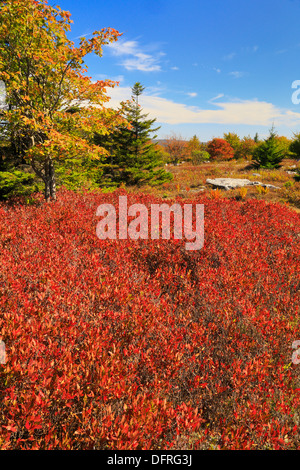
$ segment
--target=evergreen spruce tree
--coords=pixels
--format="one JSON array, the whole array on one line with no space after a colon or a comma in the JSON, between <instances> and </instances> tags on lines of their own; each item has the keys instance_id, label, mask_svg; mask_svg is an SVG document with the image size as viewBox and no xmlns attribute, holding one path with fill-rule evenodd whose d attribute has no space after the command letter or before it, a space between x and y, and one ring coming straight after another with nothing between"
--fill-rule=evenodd
<instances>
[{"instance_id":1,"label":"evergreen spruce tree","mask_svg":"<svg viewBox=\"0 0 300 470\"><path fill-rule=\"evenodd\" d=\"M291 154L291 157L299 160L300 158L300 133L294 133L294 138L289 147L289 150Z\"/></svg>"},{"instance_id":2,"label":"evergreen spruce tree","mask_svg":"<svg viewBox=\"0 0 300 470\"><path fill-rule=\"evenodd\" d=\"M159 184L172 179L172 175L164 170L162 154L156 147L153 141L157 136L150 136L161 127L152 128L156 119L147 119L148 114L143 114L139 102L139 96L144 92L144 87L137 81L132 88L132 101L124 106L123 116L130 125L130 127L122 126L116 129L114 133L110 134L108 140L103 136L95 134L95 143L104 147L109 150L110 155L107 159L106 164L101 166L103 173L99 179L99 183L107 185L110 179L110 184L119 184L124 181L127 185L140 185L144 183Z\"/></svg>"},{"instance_id":3,"label":"evergreen spruce tree","mask_svg":"<svg viewBox=\"0 0 300 470\"><path fill-rule=\"evenodd\" d=\"M269 168L278 168L280 163L284 157L284 151L278 144L276 137L277 135L275 131L273 126L271 127L269 137L262 142L255 150L253 156L254 163L259 167L268 169Z\"/></svg>"}]
</instances>

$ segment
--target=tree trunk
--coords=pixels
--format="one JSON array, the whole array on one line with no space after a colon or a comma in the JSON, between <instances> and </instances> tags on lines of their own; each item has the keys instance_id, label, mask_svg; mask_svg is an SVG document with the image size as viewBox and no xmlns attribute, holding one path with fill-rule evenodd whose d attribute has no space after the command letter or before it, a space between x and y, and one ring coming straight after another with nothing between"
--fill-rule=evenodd
<instances>
[{"instance_id":1,"label":"tree trunk","mask_svg":"<svg viewBox=\"0 0 300 470\"><path fill-rule=\"evenodd\" d=\"M47 202L49 202L51 198L52 200L56 200L56 191L55 174L53 162L51 158L50 158L45 161L44 167L44 171L45 177L44 176L45 188L45 198Z\"/></svg>"},{"instance_id":2,"label":"tree trunk","mask_svg":"<svg viewBox=\"0 0 300 470\"><path fill-rule=\"evenodd\" d=\"M45 191L44 189L45 198L46 202L49 202L50 198L50 189L49 172L49 164L48 160L46 160L44 166L44 175Z\"/></svg>"},{"instance_id":3,"label":"tree trunk","mask_svg":"<svg viewBox=\"0 0 300 470\"><path fill-rule=\"evenodd\" d=\"M49 169L50 187L50 196L52 200L56 200L56 189L55 174L54 165L52 160L50 159L49 165Z\"/></svg>"}]
</instances>

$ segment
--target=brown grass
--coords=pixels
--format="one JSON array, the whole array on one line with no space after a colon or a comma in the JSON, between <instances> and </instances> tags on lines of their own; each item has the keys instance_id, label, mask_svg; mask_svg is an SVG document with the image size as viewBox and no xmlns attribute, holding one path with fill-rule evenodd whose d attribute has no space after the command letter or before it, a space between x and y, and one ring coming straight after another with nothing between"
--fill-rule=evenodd
<instances>
[{"instance_id":1,"label":"brown grass","mask_svg":"<svg viewBox=\"0 0 300 470\"><path fill-rule=\"evenodd\" d=\"M270 189L266 191L260 189L256 186L248 186L247 191L239 189L226 191L221 189L216 196L224 198L246 199L261 199L270 202L277 202L288 205L297 211L300 211L300 183L295 180L294 176L286 171L295 165L300 169L300 162L296 160L286 159L281 163L281 168L273 170L259 169L254 168L251 162L244 161L212 162L194 165L188 162L175 166L170 164L165 168L174 175L174 180L159 187L153 187L147 186L143 188L143 192L154 194L164 198L172 199L179 195L181 198L190 198L191 196L200 192L214 197L211 185L207 184L206 180L210 178L226 177L235 178L246 178L252 181L259 181L279 187L281 189ZM252 174L260 174L260 177ZM136 191L136 189L131 189L131 191Z\"/></svg>"}]
</instances>

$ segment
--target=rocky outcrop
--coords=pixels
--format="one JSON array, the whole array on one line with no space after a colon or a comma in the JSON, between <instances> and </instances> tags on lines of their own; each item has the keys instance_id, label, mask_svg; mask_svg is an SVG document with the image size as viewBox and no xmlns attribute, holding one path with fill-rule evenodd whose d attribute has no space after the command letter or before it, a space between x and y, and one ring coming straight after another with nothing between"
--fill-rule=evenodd
<instances>
[{"instance_id":1,"label":"rocky outcrop","mask_svg":"<svg viewBox=\"0 0 300 470\"><path fill-rule=\"evenodd\" d=\"M206 183L212 185L213 187L220 188L226 190L236 189L237 188L247 186L259 185L265 187L273 189L280 189L279 187L269 184L265 184L258 181L251 181L247 179L231 178L217 178L215 179L208 179L207 178Z\"/></svg>"}]
</instances>

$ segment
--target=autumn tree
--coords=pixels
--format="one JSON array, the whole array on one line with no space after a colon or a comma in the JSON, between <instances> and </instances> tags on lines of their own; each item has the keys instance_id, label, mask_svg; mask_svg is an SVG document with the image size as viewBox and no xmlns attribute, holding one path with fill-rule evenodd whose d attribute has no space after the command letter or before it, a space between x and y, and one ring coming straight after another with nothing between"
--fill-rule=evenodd
<instances>
[{"instance_id":1,"label":"autumn tree","mask_svg":"<svg viewBox=\"0 0 300 470\"><path fill-rule=\"evenodd\" d=\"M238 147L235 152L235 158L239 158L247 160L251 160L254 152L258 144L249 136L244 136L240 141L240 143Z\"/></svg>"},{"instance_id":2,"label":"autumn tree","mask_svg":"<svg viewBox=\"0 0 300 470\"><path fill-rule=\"evenodd\" d=\"M230 144L234 151L235 158L240 147L241 143L240 137L235 133L227 132L229 133L224 133L223 136L224 140L225 140Z\"/></svg>"},{"instance_id":3,"label":"autumn tree","mask_svg":"<svg viewBox=\"0 0 300 470\"><path fill-rule=\"evenodd\" d=\"M277 136L275 137L278 147L279 148L283 150L283 154L284 158L289 158L291 155L290 147L292 140L287 138L286 136Z\"/></svg>"},{"instance_id":4,"label":"autumn tree","mask_svg":"<svg viewBox=\"0 0 300 470\"><path fill-rule=\"evenodd\" d=\"M101 58L103 46L117 40L120 35L116 30L109 28L94 32L91 39L81 38L78 47L66 37L71 25L70 13L49 5L46 0L8 0L0 3L0 78L5 85L7 107L2 113L2 119L7 122L6 129L16 149L32 167L38 177L45 183L45 200L56 199L55 164L59 159L84 157L90 159L101 159L107 150L93 144L92 140L95 130L106 135L121 119L117 112L103 106L108 99L105 89L116 85L111 80L93 82L86 74L87 70L84 59L87 54L94 53Z\"/></svg>"},{"instance_id":5,"label":"autumn tree","mask_svg":"<svg viewBox=\"0 0 300 470\"><path fill-rule=\"evenodd\" d=\"M201 143L199 139L195 134L187 143L187 150L190 154L191 153L194 151L202 150L203 149L203 145Z\"/></svg>"},{"instance_id":6,"label":"autumn tree","mask_svg":"<svg viewBox=\"0 0 300 470\"><path fill-rule=\"evenodd\" d=\"M215 160L220 161L225 160L229 160L234 158L234 151L230 144L224 139L218 138L213 138L212 140L208 142L206 149L209 154L210 154L211 160Z\"/></svg>"},{"instance_id":7,"label":"autumn tree","mask_svg":"<svg viewBox=\"0 0 300 470\"><path fill-rule=\"evenodd\" d=\"M205 144L202 143L196 135L195 135L187 142L186 149L187 155L189 160L194 164L199 164L205 161L209 160L210 156L205 150Z\"/></svg>"},{"instance_id":8,"label":"autumn tree","mask_svg":"<svg viewBox=\"0 0 300 470\"><path fill-rule=\"evenodd\" d=\"M172 133L171 135L166 138L163 144L166 150L169 154L172 161L175 165L177 165L179 161L186 157L187 153L187 142L178 134Z\"/></svg>"}]
</instances>

